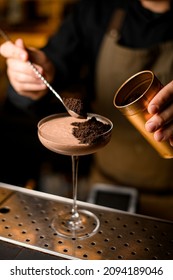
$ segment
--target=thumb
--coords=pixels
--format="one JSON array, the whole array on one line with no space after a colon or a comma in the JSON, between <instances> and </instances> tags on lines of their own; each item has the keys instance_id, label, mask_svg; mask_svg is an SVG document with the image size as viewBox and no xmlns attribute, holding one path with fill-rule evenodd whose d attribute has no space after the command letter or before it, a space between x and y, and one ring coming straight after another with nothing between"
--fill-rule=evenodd
<instances>
[{"instance_id":1,"label":"thumb","mask_svg":"<svg viewBox=\"0 0 173 280\"><path fill-rule=\"evenodd\" d=\"M28 53L24 44L24 41L21 39L17 39L15 42L15 46L21 49L20 56L21 59L25 61L28 60Z\"/></svg>"},{"instance_id":2,"label":"thumb","mask_svg":"<svg viewBox=\"0 0 173 280\"><path fill-rule=\"evenodd\" d=\"M18 39L15 41L15 45L20 48L23 49L25 49L24 41L22 39Z\"/></svg>"}]
</instances>

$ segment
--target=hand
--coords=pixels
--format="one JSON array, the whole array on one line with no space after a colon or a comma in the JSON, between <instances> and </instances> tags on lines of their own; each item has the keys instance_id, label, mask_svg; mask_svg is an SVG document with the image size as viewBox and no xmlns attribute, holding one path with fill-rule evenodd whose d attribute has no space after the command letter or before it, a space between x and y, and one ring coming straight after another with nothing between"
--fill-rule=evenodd
<instances>
[{"instance_id":1,"label":"hand","mask_svg":"<svg viewBox=\"0 0 173 280\"><path fill-rule=\"evenodd\" d=\"M161 89L158 93L150 102L148 106L148 112L153 115L150 119L146 122L145 127L148 132L150 132L154 133L154 137L156 141L160 141L169 140L171 146L173 146L173 81L171 81L171 82Z\"/></svg>"},{"instance_id":2,"label":"hand","mask_svg":"<svg viewBox=\"0 0 173 280\"><path fill-rule=\"evenodd\" d=\"M27 61L30 60L35 66L38 70L48 81L50 83L52 82L54 75L54 67L53 65L42 51L32 48L25 49L24 43L22 39L17 39L15 43L8 41L1 45L0 50L0 54L7 59L7 72L9 80L11 84L14 88L17 93L23 96L28 97L34 100L38 100L48 92L47 88L43 82L39 79L30 66Z\"/></svg>"}]
</instances>

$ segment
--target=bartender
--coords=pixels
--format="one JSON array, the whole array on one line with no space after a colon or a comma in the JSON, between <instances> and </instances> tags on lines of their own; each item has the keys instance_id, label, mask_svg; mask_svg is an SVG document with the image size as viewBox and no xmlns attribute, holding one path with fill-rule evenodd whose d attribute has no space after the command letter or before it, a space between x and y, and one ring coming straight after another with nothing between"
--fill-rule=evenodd
<instances>
[{"instance_id":1,"label":"bartender","mask_svg":"<svg viewBox=\"0 0 173 280\"><path fill-rule=\"evenodd\" d=\"M124 81L132 75L143 70L152 70L165 87L159 93L149 104L148 111L154 115L146 125L146 130L153 132L156 141L168 140L173 146L173 86L172 82L173 74L173 9L171 0L138 0L128 1L116 0L112 1L100 0L87 1L81 0L75 5L74 10L63 22L60 28L55 35L51 37L46 46L41 50L26 48L22 39L18 39L15 43L7 42L1 45L0 52L7 60L7 71L10 82L8 97L14 106L30 112L41 112L41 116L46 115L46 104L52 104L52 95L28 65L27 60L31 60L37 68L54 87L57 91L62 92L77 86L86 90L88 103L90 104L89 110L105 116L112 120L114 127L111 142L106 147L95 154L90 180L91 185L96 182L116 184L123 186L135 187L139 193L139 205L138 212L147 215L173 220L173 181L172 177L173 165L173 159L163 159L157 153L113 105L113 99L115 92Z\"/></svg>"}]
</instances>

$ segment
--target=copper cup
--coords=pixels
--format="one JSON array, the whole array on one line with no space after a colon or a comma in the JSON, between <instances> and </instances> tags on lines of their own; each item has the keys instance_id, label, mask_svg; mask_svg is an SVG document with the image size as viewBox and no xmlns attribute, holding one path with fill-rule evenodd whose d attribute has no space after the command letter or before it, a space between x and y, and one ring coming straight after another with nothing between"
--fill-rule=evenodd
<instances>
[{"instance_id":1,"label":"copper cup","mask_svg":"<svg viewBox=\"0 0 173 280\"><path fill-rule=\"evenodd\" d=\"M126 82L122 84L115 94L113 102L115 107L121 111L126 117L138 130L160 155L164 158L173 158L173 148L170 144L169 141L165 141L159 142L155 140L153 134L146 131L145 126L146 121L149 120L152 115L148 113L147 108L149 103L152 99L160 90L163 86L152 71L147 70L138 73L129 78Z\"/></svg>"}]
</instances>

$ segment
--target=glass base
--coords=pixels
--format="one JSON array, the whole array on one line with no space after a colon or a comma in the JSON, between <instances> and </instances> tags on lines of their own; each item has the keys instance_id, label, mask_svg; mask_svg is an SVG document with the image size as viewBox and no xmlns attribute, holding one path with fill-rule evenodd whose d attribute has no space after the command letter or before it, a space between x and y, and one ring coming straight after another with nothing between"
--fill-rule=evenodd
<instances>
[{"instance_id":1,"label":"glass base","mask_svg":"<svg viewBox=\"0 0 173 280\"><path fill-rule=\"evenodd\" d=\"M85 210L78 210L78 217L75 217L75 219L72 218L72 214L70 212L64 213L59 216L55 217L52 222L52 227L56 232L59 236L66 238L73 239L82 239L87 238L95 234L97 231L100 225L99 219L92 212Z\"/></svg>"}]
</instances>

